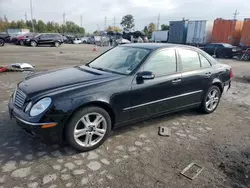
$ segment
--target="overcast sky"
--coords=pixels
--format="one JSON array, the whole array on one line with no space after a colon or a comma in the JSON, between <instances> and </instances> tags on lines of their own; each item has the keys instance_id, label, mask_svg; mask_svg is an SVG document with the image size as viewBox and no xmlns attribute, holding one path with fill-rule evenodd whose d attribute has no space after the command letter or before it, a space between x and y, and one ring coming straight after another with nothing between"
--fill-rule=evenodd
<instances>
[{"instance_id":1,"label":"overcast sky","mask_svg":"<svg viewBox=\"0 0 250 188\"><path fill-rule=\"evenodd\" d=\"M135 29L142 30L144 26L151 22L157 22L158 13L160 13L160 24L168 23L171 20L179 20L184 17L191 20L213 20L218 17L229 19L233 19L233 13L237 8L240 13L238 16L239 20L250 16L249 6L249 0L95 0L33 0L33 17L38 20L41 19L45 21L54 21L59 23L63 23L63 11L66 15L66 20L73 21L80 26L80 15L83 14L83 26L88 32L92 32L98 29L98 27L103 31L105 16L107 17L107 25L114 25L114 16L116 25L116 26L120 26L121 18L127 14L133 14L135 21ZM6 15L9 20L25 19L25 11L29 20L30 18L30 0L0 0L0 17Z\"/></svg>"}]
</instances>

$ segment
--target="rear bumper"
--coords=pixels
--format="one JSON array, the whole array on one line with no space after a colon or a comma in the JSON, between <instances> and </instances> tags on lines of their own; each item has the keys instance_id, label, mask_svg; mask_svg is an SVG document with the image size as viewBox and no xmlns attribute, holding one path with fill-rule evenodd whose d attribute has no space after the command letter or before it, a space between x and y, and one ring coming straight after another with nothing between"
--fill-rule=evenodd
<instances>
[{"instance_id":1,"label":"rear bumper","mask_svg":"<svg viewBox=\"0 0 250 188\"><path fill-rule=\"evenodd\" d=\"M230 80L226 82L225 83L223 89L223 93L228 91L231 87L231 80Z\"/></svg>"}]
</instances>

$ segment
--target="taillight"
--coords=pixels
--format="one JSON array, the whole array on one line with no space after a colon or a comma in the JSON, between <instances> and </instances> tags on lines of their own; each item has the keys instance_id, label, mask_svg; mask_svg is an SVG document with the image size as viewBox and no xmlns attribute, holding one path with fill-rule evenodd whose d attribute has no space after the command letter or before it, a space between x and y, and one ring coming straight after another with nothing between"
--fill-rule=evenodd
<instances>
[{"instance_id":1,"label":"taillight","mask_svg":"<svg viewBox=\"0 0 250 188\"><path fill-rule=\"evenodd\" d=\"M232 68L230 70L230 75L229 73L230 80L233 76Z\"/></svg>"}]
</instances>

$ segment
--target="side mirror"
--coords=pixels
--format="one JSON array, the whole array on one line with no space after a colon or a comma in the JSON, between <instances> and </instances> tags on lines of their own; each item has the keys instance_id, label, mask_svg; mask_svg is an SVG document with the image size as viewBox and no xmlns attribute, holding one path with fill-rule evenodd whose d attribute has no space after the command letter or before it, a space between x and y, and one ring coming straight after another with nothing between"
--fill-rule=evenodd
<instances>
[{"instance_id":1,"label":"side mirror","mask_svg":"<svg viewBox=\"0 0 250 188\"><path fill-rule=\"evenodd\" d=\"M154 79L155 77L155 76L152 72L148 71L142 71L144 72L139 72L137 75L137 79L140 80L145 80Z\"/></svg>"}]
</instances>

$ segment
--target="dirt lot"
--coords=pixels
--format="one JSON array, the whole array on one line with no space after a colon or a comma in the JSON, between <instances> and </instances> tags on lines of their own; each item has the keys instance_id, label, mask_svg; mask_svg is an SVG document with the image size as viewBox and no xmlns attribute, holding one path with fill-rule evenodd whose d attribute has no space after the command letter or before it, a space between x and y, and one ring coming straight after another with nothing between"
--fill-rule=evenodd
<instances>
[{"instance_id":1,"label":"dirt lot","mask_svg":"<svg viewBox=\"0 0 250 188\"><path fill-rule=\"evenodd\" d=\"M29 138L22 132L13 119L9 120L7 105L9 97L15 88L17 82L21 81L28 73L0 73L0 134L0 188L34 188L43 187L47 188L78 187L132 187L164 187L197 188L201 187L208 188L214 187L243 188L250 187L250 84L241 78L250 74L250 63L228 60L221 60L221 62L229 64L233 67L234 73L237 79L232 83L232 88L224 94L217 110L212 115L203 115L193 110L168 115L132 125L113 131L107 141L95 151L84 153L79 153L66 145L45 145ZM89 61L107 48L99 48L97 52L92 52L93 46L89 45L65 45L59 48L47 47L32 48L8 45L0 49L0 65L7 65L12 63L25 62L36 66L37 71L60 67L68 67ZM190 180L179 174L190 162L194 162L205 168L195 180ZM165 125L171 128L171 137L161 137L157 135L159 125Z\"/></svg>"}]
</instances>

